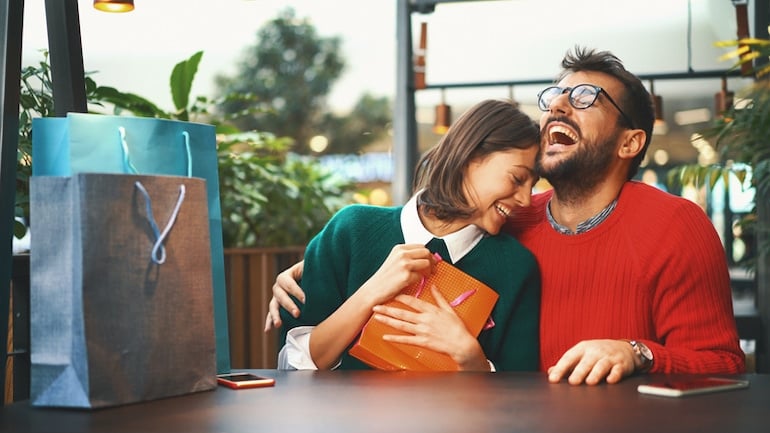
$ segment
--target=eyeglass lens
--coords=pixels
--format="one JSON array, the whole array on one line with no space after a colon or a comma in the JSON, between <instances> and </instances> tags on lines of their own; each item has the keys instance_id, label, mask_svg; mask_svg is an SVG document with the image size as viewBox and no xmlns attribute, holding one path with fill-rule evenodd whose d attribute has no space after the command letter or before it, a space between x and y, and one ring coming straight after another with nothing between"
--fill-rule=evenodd
<instances>
[{"instance_id":1,"label":"eyeglass lens","mask_svg":"<svg viewBox=\"0 0 770 433\"><path fill-rule=\"evenodd\" d=\"M545 89L539 94L538 103L539 108L543 111L548 111L553 100L560 95L569 92L568 97L569 102L574 108L581 109L585 109L593 105L597 99L599 94L604 90L600 87L588 84L580 84L572 88L568 87L563 88L556 86L552 86ZM605 90L605 94L608 100L619 112L624 120L628 123L629 127L634 128L632 121L610 96Z\"/></svg>"},{"instance_id":2,"label":"eyeglass lens","mask_svg":"<svg viewBox=\"0 0 770 433\"><path fill-rule=\"evenodd\" d=\"M590 107L594 103L598 96L600 90L593 86L585 84L581 84L573 88L563 88L554 86L545 89L540 95L538 102L539 108L544 111L548 110L553 100L560 95L569 91L569 102L574 108L583 109Z\"/></svg>"}]
</instances>

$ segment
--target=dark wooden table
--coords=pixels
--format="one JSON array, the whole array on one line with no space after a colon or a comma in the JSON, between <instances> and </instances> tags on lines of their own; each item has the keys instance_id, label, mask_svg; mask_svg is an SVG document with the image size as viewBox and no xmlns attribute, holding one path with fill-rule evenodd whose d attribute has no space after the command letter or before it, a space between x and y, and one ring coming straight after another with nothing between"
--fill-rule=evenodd
<instances>
[{"instance_id":1,"label":"dark wooden table","mask_svg":"<svg viewBox=\"0 0 770 433\"><path fill-rule=\"evenodd\" d=\"M27 401L0 408L0 432L210 432L221 433L244 432L331 432L335 433L412 432L418 433L485 432L645 432L720 432L770 432L770 375L744 375L752 383L749 389L680 398L671 398L642 395L636 391L637 384L650 382L655 376L632 377L617 385L571 386L567 383L549 384L542 373L448 373L326 372L254 370L257 374L276 378L275 387L234 391L221 387L213 391L100 410L51 409L31 407Z\"/></svg>"}]
</instances>

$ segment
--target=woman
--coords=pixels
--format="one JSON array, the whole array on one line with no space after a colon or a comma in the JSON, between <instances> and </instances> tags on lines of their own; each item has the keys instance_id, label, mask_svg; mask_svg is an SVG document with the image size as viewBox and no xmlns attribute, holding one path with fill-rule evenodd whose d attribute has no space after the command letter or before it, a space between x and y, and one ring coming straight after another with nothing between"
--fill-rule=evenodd
<instances>
[{"instance_id":1,"label":"woman","mask_svg":"<svg viewBox=\"0 0 770 433\"><path fill-rule=\"evenodd\" d=\"M533 121L508 101L486 100L474 105L458 119L439 143L421 158L415 184L417 192L404 207L348 206L337 213L307 247L302 282L307 297L297 320L282 310L286 344L279 357L279 368L366 368L364 364L346 353L374 311L374 317L409 334L386 336L386 340L420 346L449 355L462 370L484 371L507 370L536 370L538 362L539 273L533 256L511 236L499 233L506 220L520 207L528 206L536 177L534 169L539 147L539 131ZM433 288L437 306L398 292L430 273L435 263L431 251L424 245L435 238L443 240L447 250L444 258L497 291L499 298L492 313L495 326L485 330L477 338L469 333L448 302ZM394 298L416 310L412 312L380 305Z\"/></svg>"}]
</instances>

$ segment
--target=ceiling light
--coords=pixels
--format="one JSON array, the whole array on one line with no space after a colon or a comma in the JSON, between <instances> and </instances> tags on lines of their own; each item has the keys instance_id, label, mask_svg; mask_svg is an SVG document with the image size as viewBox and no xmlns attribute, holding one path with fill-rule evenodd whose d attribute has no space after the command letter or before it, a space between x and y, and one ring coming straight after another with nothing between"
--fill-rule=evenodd
<instances>
[{"instance_id":1,"label":"ceiling light","mask_svg":"<svg viewBox=\"0 0 770 433\"><path fill-rule=\"evenodd\" d=\"M653 160L657 165L662 166L666 165L668 163L669 159L669 154L666 150L662 149L658 149L654 152L653 156Z\"/></svg>"},{"instance_id":2,"label":"ceiling light","mask_svg":"<svg viewBox=\"0 0 770 433\"><path fill-rule=\"evenodd\" d=\"M734 92L727 90L727 81L726 77L722 77L721 82L721 90L715 94L715 113L714 113L716 117L722 117L723 113L733 106L734 100Z\"/></svg>"},{"instance_id":3,"label":"ceiling light","mask_svg":"<svg viewBox=\"0 0 770 433\"><path fill-rule=\"evenodd\" d=\"M106 12L129 12L134 10L134 0L94 0L93 7L98 10Z\"/></svg>"},{"instance_id":4,"label":"ceiling light","mask_svg":"<svg viewBox=\"0 0 770 433\"><path fill-rule=\"evenodd\" d=\"M680 126L688 125L707 122L711 120L712 112L707 108L699 108L697 109L683 110L675 113L674 116L675 123Z\"/></svg>"}]
</instances>

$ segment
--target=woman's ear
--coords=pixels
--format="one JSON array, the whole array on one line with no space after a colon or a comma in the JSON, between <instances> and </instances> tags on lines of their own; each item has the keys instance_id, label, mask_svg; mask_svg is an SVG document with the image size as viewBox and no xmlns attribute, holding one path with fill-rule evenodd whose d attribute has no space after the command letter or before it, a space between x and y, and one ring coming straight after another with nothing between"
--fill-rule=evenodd
<instances>
[{"instance_id":1,"label":"woman's ear","mask_svg":"<svg viewBox=\"0 0 770 433\"><path fill-rule=\"evenodd\" d=\"M644 147L646 139L646 134L643 129L625 130L623 141L619 149L618 156L622 159L632 159L638 155Z\"/></svg>"}]
</instances>

